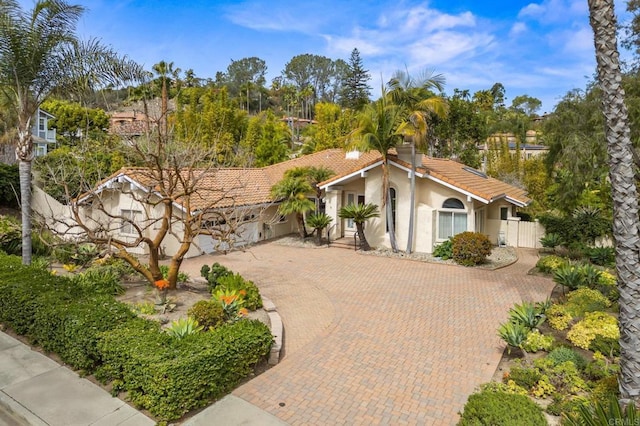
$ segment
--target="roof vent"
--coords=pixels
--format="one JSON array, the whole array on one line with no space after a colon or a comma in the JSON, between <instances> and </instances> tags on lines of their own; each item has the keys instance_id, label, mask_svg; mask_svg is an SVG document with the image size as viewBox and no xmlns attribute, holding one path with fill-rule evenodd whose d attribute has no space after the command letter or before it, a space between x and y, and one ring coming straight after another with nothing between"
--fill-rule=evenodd
<instances>
[{"instance_id":1,"label":"roof vent","mask_svg":"<svg viewBox=\"0 0 640 426\"><path fill-rule=\"evenodd\" d=\"M360 155L360 153L358 150L354 150L352 151L347 151L345 157L346 159L355 160L359 159Z\"/></svg>"},{"instance_id":2,"label":"roof vent","mask_svg":"<svg viewBox=\"0 0 640 426\"><path fill-rule=\"evenodd\" d=\"M478 170L474 169L470 167L463 167L463 170L485 179L489 178L488 177L486 174Z\"/></svg>"}]
</instances>

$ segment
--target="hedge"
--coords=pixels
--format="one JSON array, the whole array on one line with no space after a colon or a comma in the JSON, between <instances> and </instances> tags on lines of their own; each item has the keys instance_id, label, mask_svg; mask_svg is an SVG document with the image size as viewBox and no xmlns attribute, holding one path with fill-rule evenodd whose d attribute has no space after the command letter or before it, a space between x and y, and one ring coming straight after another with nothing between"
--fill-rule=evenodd
<instances>
[{"instance_id":1,"label":"hedge","mask_svg":"<svg viewBox=\"0 0 640 426\"><path fill-rule=\"evenodd\" d=\"M227 324L215 330L194 334L182 339L176 339L161 331L157 325L146 320L137 319L103 334L98 345L104 363L98 370L96 376L103 381L113 380L114 391L127 391L132 402L138 406L149 410L151 414L161 420L175 420L191 410L207 405L210 401L227 393L254 369L255 365L268 354L273 338L267 326L256 320L242 320L233 324Z\"/></svg>"},{"instance_id":2,"label":"hedge","mask_svg":"<svg viewBox=\"0 0 640 426\"><path fill-rule=\"evenodd\" d=\"M257 320L244 320L224 325L213 331L198 333L182 339L176 339L162 331L158 323L136 317L128 306L115 300L111 295L93 294L91 286L79 285L66 277L53 276L46 270L21 265L21 258L0 253L0 320L19 334L25 335L48 351L56 352L67 363L75 368L96 373L96 377L103 381L113 381L114 392L125 390L134 404L147 409L160 420L176 420L192 409L201 407L230 391L269 353L273 338L268 327Z\"/></svg>"}]
</instances>

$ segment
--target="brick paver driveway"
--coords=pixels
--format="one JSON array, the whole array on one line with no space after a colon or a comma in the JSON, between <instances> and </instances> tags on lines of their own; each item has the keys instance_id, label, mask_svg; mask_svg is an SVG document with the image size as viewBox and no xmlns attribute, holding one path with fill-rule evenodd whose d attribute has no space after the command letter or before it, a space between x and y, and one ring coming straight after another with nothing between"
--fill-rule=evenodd
<instances>
[{"instance_id":1,"label":"brick paver driveway","mask_svg":"<svg viewBox=\"0 0 640 426\"><path fill-rule=\"evenodd\" d=\"M506 319L508 309L523 300L538 301L546 299L554 286L551 280L526 274L536 261L535 252L520 250L517 264L495 271L490 271L364 255L338 248L304 249L269 243L253 247L249 252L203 257L187 261L186 267L192 276L197 275L201 264L217 261L257 283L262 293L276 304L285 326L285 355L280 364L236 389L234 394L293 425L438 424L455 424L467 398L479 384L489 381L495 371L504 347L496 333L497 326Z\"/></svg>"}]
</instances>

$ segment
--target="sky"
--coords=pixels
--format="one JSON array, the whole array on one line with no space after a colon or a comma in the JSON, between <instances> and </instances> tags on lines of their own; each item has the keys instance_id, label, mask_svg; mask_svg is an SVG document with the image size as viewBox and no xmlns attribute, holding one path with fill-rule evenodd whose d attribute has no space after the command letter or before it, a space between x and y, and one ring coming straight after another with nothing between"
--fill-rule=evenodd
<instances>
[{"instance_id":1,"label":"sky","mask_svg":"<svg viewBox=\"0 0 640 426\"><path fill-rule=\"evenodd\" d=\"M87 8L78 25L78 34L84 39L94 37L151 70L153 64L165 60L184 70L193 69L198 78L214 78L217 71L224 72L231 61L254 56L266 60L268 85L294 56L306 53L347 60L354 47L359 50L365 67L370 73L373 98L379 95L382 82L387 82L395 70L405 70L416 76L425 71L443 75L446 80L445 93L451 95L455 89L474 91L489 89L498 81L506 88L506 106L518 95L532 96L543 101L539 113L551 112L560 99L571 89L584 89L595 73L593 34L589 25L587 0L458 0L413 1L409 0L318 0L312 1L270 0L68 0ZM615 0L619 23L627 22L624 0ZM21 0L20 4L28 10L33 6L33 0Z\"/></svg>"}]
</instances>

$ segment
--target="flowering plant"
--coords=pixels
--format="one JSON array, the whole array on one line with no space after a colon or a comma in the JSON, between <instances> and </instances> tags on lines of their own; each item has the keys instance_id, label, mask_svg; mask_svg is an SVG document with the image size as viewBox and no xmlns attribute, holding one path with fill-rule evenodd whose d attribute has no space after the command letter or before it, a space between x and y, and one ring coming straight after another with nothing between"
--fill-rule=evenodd
<instances>
[{"instance_id":1,"label":"flowering plant","mask_svg":"<svg viewBox=\"0 0 640 426\"><path fill-rule=\"evenodd\" d=\"M168 289L169 285L169 281L165 279L161 279L154 282L154 286L160 290L163 290Z\"/></svg>"}]
</instances>

